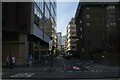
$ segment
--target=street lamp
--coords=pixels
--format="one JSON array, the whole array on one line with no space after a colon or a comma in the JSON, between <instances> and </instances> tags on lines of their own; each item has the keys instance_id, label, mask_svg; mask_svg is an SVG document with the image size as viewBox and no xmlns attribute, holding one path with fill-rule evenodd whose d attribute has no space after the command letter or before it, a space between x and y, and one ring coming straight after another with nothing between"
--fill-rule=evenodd
<instances>
[{"instance_id":1,"label":"street lamp","mask_svg":"<svg viewBox=\"0 0 120 80\"><path fill-rule=\"evenodd\" d=\"M49 49L51 57L51 69L53 64L53 62L52 64L53 56L54 48L55 48L53 44L53 41L51 36L51 39L49 43Z\"/></svg>"}]
</instances>

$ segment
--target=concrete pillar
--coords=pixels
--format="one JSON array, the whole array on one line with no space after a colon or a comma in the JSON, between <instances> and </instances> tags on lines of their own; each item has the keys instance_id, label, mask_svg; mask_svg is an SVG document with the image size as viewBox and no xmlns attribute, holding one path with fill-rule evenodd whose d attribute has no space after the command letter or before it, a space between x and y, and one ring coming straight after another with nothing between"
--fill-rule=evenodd
<instances>
[{"instance_id":1,"label":"concrete pillar","mask_svg":"<svg viewBox=\"0 0 120 80\"><path fill-rule=\"evenodd\" d=\"M39 40L39 61L41 58L41 45L40 44L41 42Z\"/></svg>"},{"instance_id":2,"label":"concrete pillar","mask_svg":"<svg viewBox=\"0 0 120 80\"><path fill-rule=\"evenodd\" d=\"M29 48L28 44L27 35L25 34L19 34L19 38L18 43L19 41L18 50L18 56L17 63L18 65L22 65L27 63L27 61L26 61L29 53L28 52Z\"/></svg>"}]
</instances>

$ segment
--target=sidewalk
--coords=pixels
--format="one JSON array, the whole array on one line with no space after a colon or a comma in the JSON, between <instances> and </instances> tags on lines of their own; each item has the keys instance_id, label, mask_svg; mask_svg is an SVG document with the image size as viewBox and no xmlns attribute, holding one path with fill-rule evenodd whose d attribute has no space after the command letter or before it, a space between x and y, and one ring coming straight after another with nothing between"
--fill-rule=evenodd
<instances>
[{"instance_id":1,"label":"sidewalk","mask_svg":"<svg viewBox=\"0 0 120 80\"><path fill-rule=\"evenodd\" d=\"M34 64L30 67L26 64L27 65L23 65L17 66L19 65L16 66L12 69L7 69L3 68L3 70L24 70L35 71L33 70L38 71L44 72L48 71L46 72L51 71L61 71L61 62L62 61L58 60L53 59L53 66L51 69L50 62L51 61L45 62L45 60L41 60L41 61Z\"/></svg>"}]
</instances>

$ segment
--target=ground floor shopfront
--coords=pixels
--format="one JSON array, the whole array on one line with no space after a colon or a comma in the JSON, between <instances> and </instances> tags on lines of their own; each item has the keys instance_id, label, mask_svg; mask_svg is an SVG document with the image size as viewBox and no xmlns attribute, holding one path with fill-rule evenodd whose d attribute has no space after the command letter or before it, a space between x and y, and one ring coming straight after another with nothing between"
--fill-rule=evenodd
<instances>
[{"instance_id":1,"label":"ground floor shopfront","mask_svg":"<svg viewBox=\"0 0 120 80\"><path fill-rule=\"evenodd\" d=\"M33 59L33 64L36 62L41 60L41 55L45 55L48 54L48 46L49 44L37 37L36 36L22 33L8 32L3 32L2 37L3 35L2 40L2 64L5 65L6 63L6 57L10 54L14 56L15 56L16 60L16 65L22 65L27 64L27 60L30 54L32 55Z\"/></svg>"}]
</instances>

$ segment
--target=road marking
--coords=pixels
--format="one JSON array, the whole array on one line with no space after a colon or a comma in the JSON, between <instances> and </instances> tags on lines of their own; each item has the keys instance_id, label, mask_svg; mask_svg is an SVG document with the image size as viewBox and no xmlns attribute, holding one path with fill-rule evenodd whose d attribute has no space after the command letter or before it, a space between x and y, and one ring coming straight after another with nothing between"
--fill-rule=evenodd
<instances>
[{"instance_id":1,"label":"road marking","mask_svg":"<svg viewBox=\"0 0 120 80\"><path fill-rule=\"evenodd\" d=\"M74 72L72 71L66 71L69 72Z\"/></svg>"},{"instance_id":2,"label":"road marking","mask_svg":"<svg viewBox=\"0 0 120 80\"><path fill-rule=\"evenodd\" d=\"M1 74L0 72L0 76L6 74L8 74L8 72L2 72Z\"/></svg>"},{"instance_id":3,"label":"road marking","mask_svg":"<svg viewBox=\"0 0 120 80\"><path fill-rule=\"evenodd\" d=\"M82 71L85 72L90 72L88 71Z\"/></svg>"},{"instance_id":4,"label":"road marking","mask_svg":"<svg viewBox=\"0 0 120 80\"><path fill-rule=\"evenodd\" d=\"M36 73L17 73L17 74L10 76L13 78L22 78L23 77L28 78L34 75Z\"/></svg>"}]
</instances>

